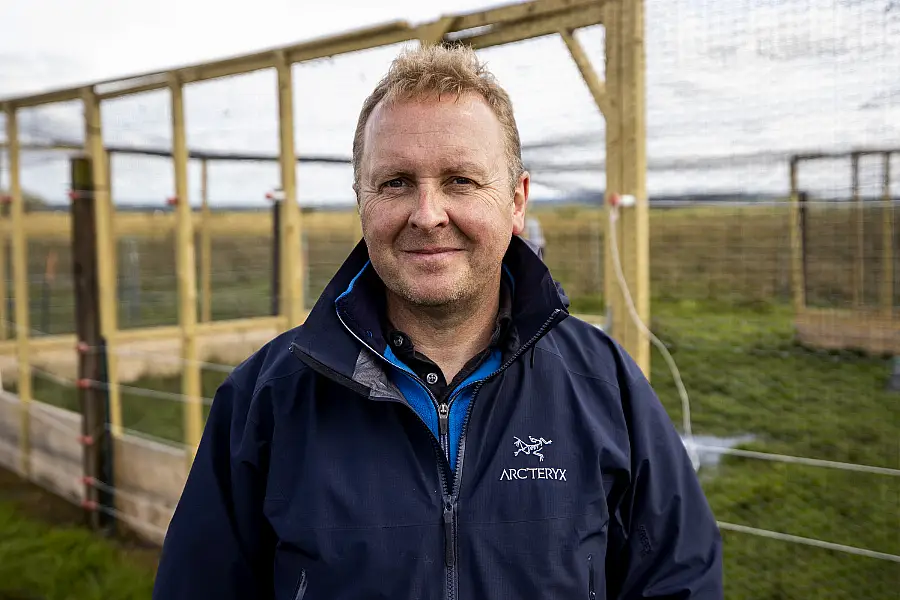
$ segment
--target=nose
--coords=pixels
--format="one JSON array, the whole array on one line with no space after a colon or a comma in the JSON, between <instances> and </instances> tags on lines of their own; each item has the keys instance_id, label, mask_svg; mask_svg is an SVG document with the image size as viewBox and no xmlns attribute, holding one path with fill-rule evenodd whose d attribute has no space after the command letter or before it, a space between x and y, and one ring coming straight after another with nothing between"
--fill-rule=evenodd
<instances>
[{"instance_id":1,"label":"nose","mask_svg":"<svg viewBox=\"0 0 900 600\"><path fill-rule=\"evenodd\" d=\"M426 231L447 225L449 221L447 213L443 204L443 197L439 190L426 182L418 186L415 206L410 214L408 223L411 227Z\"/></svg>"}]
</instances>

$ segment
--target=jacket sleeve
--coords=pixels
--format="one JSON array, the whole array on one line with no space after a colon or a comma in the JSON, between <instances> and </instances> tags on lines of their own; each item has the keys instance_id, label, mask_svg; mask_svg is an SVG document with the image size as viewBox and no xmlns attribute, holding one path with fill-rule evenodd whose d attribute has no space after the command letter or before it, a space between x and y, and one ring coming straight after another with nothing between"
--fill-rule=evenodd
<instances>
[{"instance_id":1,"label":"jacket sleeve","mask_svg":"<svg viewBox=\"0 0 900 600\"><path fill-rule=\"evenodd\" d=\"M626 384L620 388L630 442L630 483L620 495L616 507L611 507L609 536L611 547L607 562L610 599L624 600L653 599L684 600L719 600L723 599L722 547L719 529L681 439L651 386L635 363L625 354L624 367Z\"/></svg>"},{"instance_id":2,"label":"jacket sleeve","mask_svg":"<svg viewBox=\"0 0 900 600\"><path fill-rule=\"evenodd\" d=\"M217 390L197 453L165 538L158 568L153 595L153 600L195 600L199 598L215 598L219 600L247 600L272 597L271 566L273 547L271 530L263 516L268 447L260 426L250 414L251 396L238 386L232 375Z\"/></svg>"}]
</instances>

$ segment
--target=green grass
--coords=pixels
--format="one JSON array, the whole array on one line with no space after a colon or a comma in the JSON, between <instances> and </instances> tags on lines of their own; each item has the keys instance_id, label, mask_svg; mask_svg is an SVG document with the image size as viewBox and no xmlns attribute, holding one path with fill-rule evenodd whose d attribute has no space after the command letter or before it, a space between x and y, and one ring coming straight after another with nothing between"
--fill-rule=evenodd
<instances>
[{"instance_id":1,"label":"green grass","mask_svg":"<svg viewBox=\"0 0 900 600\"><path fill-rule=\"evenodd\" d=\"M757 437L743 448L900 469L900 415L897 395L883 390L890 371L888 361L849 353L816 352L796 346L791 340L791 313L786 307L758 304L746 308L718 303L689 302L656 302L653 307L653 326L675 357L691 397L694 433L729 437L751 434ZM706 492L719 520L900 555L900 525L896 514L900 501L900 482L897 478L727 457L712 472L701 473ZM727 598L742 600L772 600L817 598L895 600L900 578L896 564L725 531ZM135 397L126 393L124 397L125 426L176 441L183 437L181 404ZM671 376L661 355L653 354L652 383L679 429L682 409ZM74 409L75 393L35 379L35 396ZM142 379L133 386L177 392L180 382L176 379ZM225 374L209 371L203 374L203 395L212 396ZM592 297L575 299L574 307L582 309L600 301Z\"/></svg>"},{"instance_id":2,"label":"green grass","mask_svg":"<svg viewBox=\"0 0 900 600\"><path fill-rule=\"evenodd\" d=\"M751 434L757 438L741 448L900 469L900 407L897 394L883 391L890 369L887 361L846 353L823 353L800 348L791 342L791 313L782 307L761 307L754 310L689 302L654 305L654 322L658 335L668 343L690 394L694 433L729 437ZM900 478L848 472L725 456L720 465L701 479L711 504L719 520L900 555ZM736 600L809 598L895 600L900 589L900 569L894 563L724 531L727 598ZM677 426L681 425L681 406L672 378L661 355L653 355L652 382Z\"/></svg>"},{"instance_id":3,"label":"green grass","mask_svg":"<svg viewBox=\"0 0 900 600\"><path fill-rule=\"evenodd\" d=\"M754 435L743 448L900 469L900 395L883 390L891 369L887 360L855 354L811 351L793 344L790 299L790 252L787 210L773 207L651 211L651 274L653 329L670 346L691 396L694 433L722 436ZM732 457L724 457L716 468L701 473L705 490L719 520L900 555L900 479ZM897 600L900 569L893 563L725 531L727 598L737 600L850 599ZM551 211L538 211L548 243L548 265L572 298L574 311L602 312L603 218L599 211L579 206ZM213 315L217 320L267 314L270 305L268 244L264 238L214 239L213 266ZM852 269L853 223L844 210L811 214L808 297L816 305L847 306ZM139 242L142 303L139 312L120 303L123 327L177 322L171 243ZM353 245L350 227L342 224L347 215L333 215L335 226L309 232L309 306ZM124 426L175 442L183 440L183 406L178 402L143 398L128 392L123 394ZM679 429L682 411L674 383L660 354L653 352L652 383ZM72 312L62 281L52 298L48 322L52 332L73 330ZM35 377L34 389L37 399L76 409L75 391ZM875 302L881 268L875 259L867 263L864 275L866 302ZM129 385L178 393L179 378L146 378ZM866 256L879 257L880 240L877 221L866 219ZM203 396L212 397L225 374L211 370L203 374ZM32 241L32 273L40 273L48 244ZM32 326L40 322L39 286L32 289ZM60 273L65 272L64 246L60 246ZM126 591L108 597L128 598Z\"/></svg>"},{"instance_id":4,"label":"green grass","mask_svg":"<svg viewBox=\"0 0 900 600\"><path fill-rule=\"evenodd\" d=\"M9 472L0 470L0 600L147 600L151 594L158 550L141 546L132 539L102 539L81 525L79 509L28 484Z\"/></svg>"}]
</instances>

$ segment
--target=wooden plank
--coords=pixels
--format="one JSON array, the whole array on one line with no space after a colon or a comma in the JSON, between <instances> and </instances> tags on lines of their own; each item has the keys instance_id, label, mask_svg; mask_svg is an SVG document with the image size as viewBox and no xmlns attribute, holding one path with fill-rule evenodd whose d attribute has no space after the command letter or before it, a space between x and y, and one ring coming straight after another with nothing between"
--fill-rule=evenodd
<instances>
[{"instance_id":1,"label":"wooden plank","mask_svg":"<svg viewBox=\"0 0 900 600\"><path fill-rule=\"evenodd\" d=\"M203 425L201 382L201 369L197 359L196 331L197 313L196 267L192 213L189 201L187 165L188 159L182 82L173 77L170 83L171 107L173 134L173 154L177 223L175 240L176 246L179 327L181 331L182 393L184 400L185 443L191 461L201 440Z\"/></svg>"},{"instance_id":2,"label":"wooden plank","mask_svg":"<svg viewBox=\"0 0 900 600\"><path fill-rule=\"evenodd\" d=\"M894 319L880 311L820 309L806 308L795 316L795 328L798 342L811 347L830 350L856 350L879 356L900 354L900 320Z\"/></svg>"},{"instance_id":3,"label":"wooden plank","mask_svg":"<svg viewBox=\"0 0 900 600\"><path fill-rule=\"evenodd\" d=\"M306 266L303 262L300 239L302 225L300 209L297 201L296 178L296 155L294 133L294 116L292 67L283 53L277 58L281 183L284 196L281 204L280 233L280 259L282 299L281 314L285 315L289 328L300 324L305 304L304 292L305 288Z\"/></svg>"},{"instance_id":4,"label":"wooden plank","mask_svg":"<svg viewBox=\"0 0 900 600\"><path fill-rule=\"evenodd\" d=\"M481 49L556 34L561 31L572 30L603 23L604 4L595 2L587 6L539 18L506 24L490 28L485 32L464 36L448 33L446 37L453 41L460 41L477 49Z\"/></svg>"},{"instance_id":5,"label":"wooden plank","mask_svg":"<svg viewBox=\"0 0 900 600\"><path fill-rule=\"evenodd\" d=\"M32 379L29 341L30 333L27 253L27 241L24 226L24 202L22 194L20 178L20 154L18 146L18 116L15 108L6 106L6 134L9 147L9 160L11 208L12 245L15 325L15 331L18 365L18 396L20 401L19 466L21 474L30 475L30 403L32 399Z\"/></svg>"},{"instance_id":6,"label":"wooden plank","mask_svg":"<svg viewBox=\"0 0 900 600\"><path fill-rule=\"evenodd\" d=\"M609 102L606 91L606 86L593 67L587 54L580 43L574 36L574 31L570 30L561 30L560 34L569 51L572 58L576 65L596 104L602 115L607 115L609 111Z\"/></svg>"},{"instance_id":7,"label":"wooden plank","mask_svg":"<svg viewBox=\"0 0 900 600\"><path fill-rule=\"evenodd\" d=\"M94 184L96 244L100 297L100 311L101 333L106 343L108 374L108 390L110 406L110 419L113 436L121 435L122 418L121 399L118 377L116 343L118 314L116 263L117 246L113 226L114 209L110 194L109 161L103 144L100 105L98 100L91 90L84 90L83 96L85 127L85 150L90 157Z\"/></svg>"},{"instance_id":8,"label":"wooden plank","mask_svg":"<svg viewBox=\"0 0 900 600\"><path fill-rule=\"evenodd\" d=\"M501 25L505 23L527 19L536 19L560 12L597 6L601 4L595 0L539 0L530 2L522 2L457 16L454 24L456 32L491 25Z\"/></svg>"}]
</instances>

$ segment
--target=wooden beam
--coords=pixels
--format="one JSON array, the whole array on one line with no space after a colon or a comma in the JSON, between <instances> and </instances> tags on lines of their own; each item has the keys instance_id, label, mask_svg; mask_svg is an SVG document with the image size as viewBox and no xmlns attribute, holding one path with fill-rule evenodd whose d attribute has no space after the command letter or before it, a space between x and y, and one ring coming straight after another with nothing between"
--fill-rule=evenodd
<instances>
[{"instance_id":1,"label":"wooden beam","mask_svg":"<svg viewBox=\"0 0 900 600\"><path fill-rule=\"evenodd\" d=\"M208 193L208 162L204 158L201 162L201 200L202 200L200 229L201 247L201 311L200 322L207 322L211 320L211 265L212 261L211 257L210 212Z\"/></svg>"},{"instance_id":2,"label":"wooden beam","mask_svg":"<svg viewBox=\"0 0 900 600\"><path fill-rule=\"evenodd\" d=\"M292 67L285 54L281 53L277 58L280 158L282 191L284 195L281 205L281 217L279 222L281 251L280 258L282 299L280 303L281 314L285 316L290 328L300 324L305 305L304 290L304 279L306 275L306 266L303 262L300 237L302 229L301 214L297 200L296 179L296 155L294 133L294 116Z\"/></svg>"},{"instance_id":3,"label":"wooden beam","mask_svg":"<svg viewBox=\"0 0 900 600\"><path fill-rule=\"evenodd\" d=\"M606 85L594 69L587 54L574 35L574 31L570 30L561 30L560 34L569 51L572 58L580 72L584 81L593 97L595 103L602 115L606 116L609 112L609 101L606 90Z\"/></svg>"},{"instance_id":4,"label":"wooden beam","mask_svg":"<svg viewBox=\"0 0 900 600\"><path fill-rule=\"evenodd\" d=\"M484 32L477 32L468 36L460 34L448 33L446 37L450 40L463 42L477 49L482 49L499 45L556 34L563 30L574 30L599 24L603 22L604 4L594 2L589 5L548 16L501 25L489 28Z\"/></svg>"},{"instance_id":5,"label":"wooden beam","mask_svg":"<svg viewBox=\"0 0 900 600\"><path fill-rule=\"evenodd\" d=\"M113 228L114 208L111 200L108 156L105 151L102 135L102 121L99 101L91 89L85 89L82 96L85 124L85 149L91 160L95 200L94 213L96 221L96 245L100 298L100 313L101 333L104 338L108 354L107 358L111 429L114 436L119 437L122 433L122 413L117 364L116 344L118 313L116 262L117 245Z\"/></svg>"},{"instance_id":6,"label":"wooden beam","mask_svg":"<svg viewBox=\"0 0 900 600\"><path fill-rule=\"evenodd\" d=\"M793 305L795 314L799 314L806 308L805 287L805 275L803 265L803 259L805 251L803 243L803 235L800 211L801 211L798 184L798 171L799 161L793 156L790 162L790 232L791 254L791 281Z\"/></svg>"},{"instance_id":7,"label":"wooden beam","mask_svg":"<svg viewBox=\"0 0 900 600\"><path fill-rule=\"evenodd\" d=\"M173 76L170 85L173 138L173 148L177 227L175 236L177 265L178 311L181 335L182 383L182 393L184 400L185 445L189 450L189 460L192 461L200 442L203 426L203 413L200 365L197 360L196 328L197 315L196 265L195 258L194 235L191 221L192 217L188 191L188 159L182 82Z\"/></svg>"},{"instance_id":8,"label":"wooden beam","mask_svg":"<svg viewBox=\"0 0 900 600\"><path fill-rule=\"evenodd\" d=\"M453 16L444 16L430 23L423 25L418 28L418 38L422 44L438 44L442 42L446 33L454 28L454 25L458 18Z\"/></svg>"},{"instance_id":9,"label":"wooden beam","mask_svg":"<svg viewBox=\"0 0 900 600\"><path fill-rule=\"evenodd\" d=\"M882 227L882 271L881 304L882 310L889 315L894 315L894 289L895 283L894 260L894 217L893 204L891 196L891 152L883 154Z\"/></svg>"},{"instance_id":10,"label":"wooden beam","mask_svg":"<svg viewBox=\"0 0 900 600\"><path fill-rule=\"evenodd\" d=\"M9 146L9 160L11 208L13 275L15 314L15 334L17 350L18 374L18 395L20 403L19 458L19 469L22 475L30 475L30 405L32 398L32 379L29 342L30 333L27 246L26 233L24 227L25 214L20 177L20 154L18 144L18 131L17 112L15 108L6 106L6 135Z\"/></svg>"},{"instance_id":11,"label":"wooden beam","mask_svg":"<svg viewBox=\"0 0 900 600\"><path fill-rule=\"evenodd\" d=\"M455 30L459 31L492 25L501 25L510 21L533 20L560 12L596 7L602 3L595 0L539 0L531 2L522 2L457 16L455 24Z\"/></svg>"},{"instance_id":12,"label":"wooden beam","mask_svg":"<svg viewBox=\"0 0 900 600\"><path fill-rule=\"evenodd\" d=\"M621 207L617 234L622 270L638 316L645 324L650 322L649 243L649 210L646 188L646 112L643 1L622 1L605 5L608 11L604 18L607 28L607 85L609 89L609 117L607 127L607 194L632 195L636 201L633 207ZM650 352L649 341L632 317L623 291L614 280L612 286L607 284L609 306L612 318L612 334L632 357L649 380L650 374ZM607 281L614 276L614 271L608 270L606 274Z\"/></svg>"}]
</instances>

